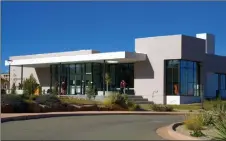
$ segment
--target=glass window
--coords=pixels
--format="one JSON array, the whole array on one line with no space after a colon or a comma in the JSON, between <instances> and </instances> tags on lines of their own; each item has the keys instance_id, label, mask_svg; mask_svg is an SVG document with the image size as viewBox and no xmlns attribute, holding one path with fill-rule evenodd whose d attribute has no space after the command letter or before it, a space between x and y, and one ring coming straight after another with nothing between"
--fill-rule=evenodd
<instances>
[{"instance_id":1,"label":"glass window","mask_svg":"<svg viewBox=\"0 0 226 141\"><path fill-rule=\"evenodd\" d=\"M81 64L75 64L75 73L77 74L81 74Z\"/></svg>"},{"instance_id":2,"label":"glass window","mask_svg":"<svg viewBox=\"0 0 226 141\"><path fill-rule=\"evenodd\" d=\"M197 96L198 94L198 88L197 86L199 82L200 77L199 66L197 62L195 62L184 60L167 60L166 63L166 86L167 95L178 95L178 94L182 95Z\"/></svg>"},{"instance_id":3,"label":"glass window","mask_svg":"<svg viewBox=\"0 0 226 141\"><path fill-rule=\"evenodd\" d=\"M86 74L91 74L92 72L92 64L91 63L87 63L86 66Z\"/></svg>"}]
</instances>

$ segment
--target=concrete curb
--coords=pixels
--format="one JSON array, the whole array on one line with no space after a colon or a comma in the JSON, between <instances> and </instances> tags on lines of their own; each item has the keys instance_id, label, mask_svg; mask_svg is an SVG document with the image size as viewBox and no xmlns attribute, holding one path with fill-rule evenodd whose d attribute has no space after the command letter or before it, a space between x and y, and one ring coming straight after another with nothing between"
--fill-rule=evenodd
<instances>
[{"instance_id":1,"label":"concrete curb","mask_svg":"<svg viewBox=\"0 0 226 141\"><path fill-rule=\"evenodd\" d=\"M183 124L182 122L178 122L180 123L175 123L168 126L167 129L169 136L170 136L176 140L204 140L202 139L201 139L185 135L178 132L176 130L177 127Z\"/></svg>"},{"instance_id":2,"label":"concrete curb","mask_svg":"<svg viewBox=\"0 0 226 141\"><path fill-rule=\"evenodd\" d=\"M83 116L100 115L184 115L188 113L186 112L143 112L142 110L142 112L118 111L86 111L82 112L58 112L40 113L21 113L15 114L1 114L1 123L12 121L25 120L33 119L46 118L54 117L71 116Z\"/></svg>"}]
</instances>

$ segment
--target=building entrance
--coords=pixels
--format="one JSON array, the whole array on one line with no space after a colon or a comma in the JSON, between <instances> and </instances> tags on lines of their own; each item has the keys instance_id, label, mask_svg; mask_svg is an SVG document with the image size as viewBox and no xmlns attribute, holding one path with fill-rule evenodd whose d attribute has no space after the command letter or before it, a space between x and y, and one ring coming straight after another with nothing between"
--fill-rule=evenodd
<instances>
[{"instance_id":1,"label":"building entrance","mask_svg":"<svg viewBox=\"0 0 226 141\"><path fill-rule=\"evenodd\" d=\"M75 95L80 94L84 95L86 92L86 87L87 89L89 83L91 83L95 87L97 91L101 91L106 90L106 86L104 82L103 75L104 72L109 74L111 78L111 82L109 86L108 90L113 91L119 91L120 87L120 81L125 80L127 84L127 89L128 87L127 93L130 93L129 89L133 88L134 84L134 71L133 64L105 64L104 68L103 63L77 63L75 64L57 64L51 65L51 84L50 84L52 89L57 89L59 94Z\"/></svg>"}]
</instances>

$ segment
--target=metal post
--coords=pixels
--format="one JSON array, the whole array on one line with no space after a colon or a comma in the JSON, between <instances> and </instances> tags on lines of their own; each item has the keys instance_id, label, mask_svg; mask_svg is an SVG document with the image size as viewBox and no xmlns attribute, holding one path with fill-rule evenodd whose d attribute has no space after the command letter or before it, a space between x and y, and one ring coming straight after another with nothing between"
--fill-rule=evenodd
<instances>
[{"instance_id":1,"label":"metal post","mask_svg":"<svg viewBox=\"0 0 226 141\"><path fill-rule=\"evenodd\" d=\"M52 95L52 65L50 65L50 92Z\"/></svg>"},{"instance_id":2,"label":"metal post","mask_svg":"<svg viewBox=\"0 0 226 141\"><path fill-rule=\"evenodd\" d=\"M199 92L200 90L201 102L201 109L204 109L204 85L203 87L202 83L200 83L200 88ZM199 78L200 76L199 80L200 79L199 81L201 81L202 76L201 75L203 71L204 73L204 70L202 69L204 69L201 63L199 65L200 68L198 74L199 72ZM203 75L205 75L204 78L206 78L206 74ZM203 81L202 80L202 82L203 82Z\"/></svg>"},{"instance_id":3,"label":"metal post","mask_svg":"<svg viewBox=\"0 0 226 141\"><path fill-rule=\"evenodd\" d=\"M58 92L60 96L61 94L61 80L62 82L61 78L62 66L61 62L59 65L60 65L59 68L59 75L58 73L59 81L59 92Z\"/></svg>"},{"instance_id":4,"label":"metal post","mask_svg":"<svg viewBox=\"0 0 226 141\"><path fill-rule=\"evenodd\" d=\"M11 65L9 63L9 89L8 87L9 91L11 87L10 83L11 81L10 82L11 78L11 74L10 76L11 70Z\"/></svg>"},{"instance_id":5,"label":"metal post","mask_svg":"<svg viewBox=\"0 0 226 141\"><path fill-rule=\"evenodd\" d=\"M11 64L12 60L7 60L9 65L9 69L8 67L9 71L9 91L11 88L11 83L10 85L11 81Z\"/></svg>"},{"instance_id":6,"label":"metal post","mask_svg":"<svg viewBox=\"0 0 226 141\"><path fill-rule=\"evenodd\" d=\"M104 59L103 68L103 94L105 97L105 70L106 72L105 68L106 62Z\"/></svg>"},{"instance_id":7,"label":"metal post","mask_svg":"<svg viewBox=\"0 0 226 141\"><path fill-rule=\"evenodd\" d=\"M23 83L23 65L21 65L21 86Z\"/></svg>"}]
</instances>

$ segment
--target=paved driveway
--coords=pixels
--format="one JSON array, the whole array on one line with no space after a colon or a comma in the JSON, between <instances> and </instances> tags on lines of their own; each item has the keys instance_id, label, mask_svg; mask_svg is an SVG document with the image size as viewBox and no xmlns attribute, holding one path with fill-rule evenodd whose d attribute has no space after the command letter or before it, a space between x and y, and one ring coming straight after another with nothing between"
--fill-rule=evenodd
<instances>
[{"instance_id":1,"label":"paved driveway","mask_svg":"<svg viewBox=\"0 0 226 141\"><path fill-rule=\"evenodd\" d=\"M181 121L184 117L177 115L176 116L170 115L100 115L96 115L94 116L81 116L59 117L49 118L28 120L20 121L14 121L2 123L1 129L2 133L1 135L2 140L162 140L156 133L156 129L163 126L176 122Z\"/></svg>"}]
</instances>

